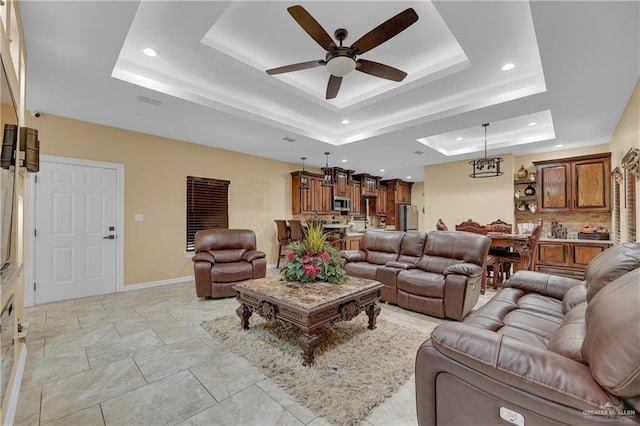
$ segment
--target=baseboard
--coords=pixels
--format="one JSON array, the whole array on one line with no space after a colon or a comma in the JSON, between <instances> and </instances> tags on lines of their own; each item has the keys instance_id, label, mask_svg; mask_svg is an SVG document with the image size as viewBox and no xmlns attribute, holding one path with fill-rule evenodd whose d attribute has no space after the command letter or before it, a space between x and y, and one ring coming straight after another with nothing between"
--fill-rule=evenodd
<instances>
[{"instance_id":1,"label":"baseboard","mask_svg":"<svg viewBox=\"0 0 640 426\"><path fill-rule=\"evenodd\" d=\"M120 291L127 291L143 289L162 286L181 283L186 282L193 281L194 279L193 275L188 275L190 276L186 276L169 279L142 283L133 284L129 285L125 285Z\"/></svg>"},{"instance_id":2,"label":"baseboard","mask_svg":"<svg viewBox=\"0 0 640 426\"><path fill-rule=\"evenodd\" d=\"M26 364L27 354L27 345L24 343L17 343L23 346L22 347L18 361L15 367L13 379L9 392L6 410L2 425L13 425L19 399L19 395L22 381L22 378Z\"/></svg>"}]
</instances>

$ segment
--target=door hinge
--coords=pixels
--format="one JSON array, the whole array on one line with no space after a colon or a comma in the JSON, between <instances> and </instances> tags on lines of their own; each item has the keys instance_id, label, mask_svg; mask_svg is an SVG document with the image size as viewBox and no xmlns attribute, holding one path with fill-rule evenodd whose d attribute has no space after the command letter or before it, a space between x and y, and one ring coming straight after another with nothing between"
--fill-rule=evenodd
<instances>
[{"instance_id":1,"label":"door hinge","mask_svg":"<svg viewBox=\"0 0 640 426\"><path fill-rule=\"evenodd\" d=\"M33 285L33 290L36 291L36 282L34 282Z\"/></svg>"},{"instance_id":2,"label":"door hinge","mask_svg":"<svg viewBox=\"0 0 640 426\"><path fill-rule=\"evenodd\" d=\"M34 237L37 237L37 229L34 228Z\"/></svg>"},{"instance_id":3,"label":"door hinge","mask_svg":"<svg viewBox=\"0 0 640 426\"><path fill-rule=\"evenodd\" d=\"M35 180L36 185L38 182L38 176L36 175L34 176Z\"/></svg>"}]
</instances>

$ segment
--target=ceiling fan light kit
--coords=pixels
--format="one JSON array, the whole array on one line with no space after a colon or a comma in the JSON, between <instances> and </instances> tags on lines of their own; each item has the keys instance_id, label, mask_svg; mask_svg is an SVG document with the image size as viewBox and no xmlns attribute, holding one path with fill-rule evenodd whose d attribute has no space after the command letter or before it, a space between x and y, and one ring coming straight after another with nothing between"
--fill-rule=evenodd
<instances>
[{"instance_id":1,"label":"ceiling fan light kit","mask_svg":"<svg viewBox=\"0 0 640 426\"><path fill-rule=\"evenodd\" d=\"M348 34L347 29L339 28L334 32L334 36L339 42L339 47L321 25L300 4L287 8L289 13L305 32L327 51L325 59L294 64L265 70L270 75L298 71L324 65L330 73L325 99L331 99L337 96L343 77L356 70L377 77L398 82L403 80L406 76L406 72L384 64L357 58L357 56L366 52L389 40L410 26L418 20L418 16L413 8L409 8L389 19L364 35L349 47L345 47L341 44Z\"/></svg>"}]
</instances>

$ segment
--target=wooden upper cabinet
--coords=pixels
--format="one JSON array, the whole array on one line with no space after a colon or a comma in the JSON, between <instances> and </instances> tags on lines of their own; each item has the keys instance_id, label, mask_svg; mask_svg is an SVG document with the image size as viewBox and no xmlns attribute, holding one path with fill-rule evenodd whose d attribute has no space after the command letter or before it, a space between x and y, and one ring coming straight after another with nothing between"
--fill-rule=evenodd
<instances>
[{"instance_id":1,"label":"wooden upper cabinet","mask_svg":"<svg viewBox=\"0 0 640 426\"><path fill-rule=\"evenodd\" d=\"M338 196L349 197L350 193L349 182L348 183L349 178L348 171L340 169L336 169L334 175L335 179L334 188L334 196Z\"/></svg>"},{"instance_id":2,"label":"wooden upper cabinet","mask_svg":"<svg viewBox=\"0 0 640 426\"><path fill-rule=\"evenodd\" d=\"M354 180L359 180L361 184L361 195L367 197L373 197L377 196L378 178L365 173L361 174L353 175Z\"/></svg>"},{"instance_id":3,"label":"wooden upper cabinet","mask_svg":"<svg viewBox=\"0 0 640 426\"><path fill-rule=\"evenodd\" d=\"M305 176L308 182L308 189L301 188L301 177L299 172L292 172L292 215L319 213L320 214L327 214L331 212L332 208L332 187L328 187L322 186L323 180L323 176L310 173L306 173Z\"/></svg>"},{"instance_id":4,"label":"wooden upper cabinet","mask_svg":"<svg viewBox=\"0 0 640 426\"><path fill-rule=\"evenodd\" d=\"M376 205L376 212L378 216L387 216L388 190L386 186L381 185L377 190Z\"/></svg>"},{"instance_id":5,"label":"wooden upper cabinet","mask_svg":"<svg viewBox=\"0 0 640 426\"><path fill-rule=\"evenodd\" d=\"M574 186L573 211L606 212L610 212L610 189L611 185L610 178L611 174L610 157L610 153L607 157L581 160L572 163L575 188Z\"/></svg>"},{"instance_id":6,"label":"wooden upper cabinet","mask_svg":"<svg viewBox=\"0 0 640 426\"><path fill-rule=\"evenodd\" d=\"M350 198L351 208L350 213L355 214L361 214L361 183L357 182L350 182Z\"/></svg>"},{"instance_id":7,"label":"wooden upper cabinet","mask_svg":"<svg viewBox=\"0 0 640 426\"><path fill-rule=\"evenodd\" d=\"M538 211L542 213L563 212L610 212L610 153L599 154L555 160L535 162L538 186Z\"/></svg>"},{"instance_id":8,"label":"wooden upper cabinet","mask_svg":"<svg viewBox=\"0 0 640 426\"><path fill-rule=\"evenodd\" d=\"M569 163L551 163L543 165L536 165L538 180L538 210L548 212L562 212L570 211L571 205L569 198L571 191L571 169Z\"/></svg>"}]
</instances>

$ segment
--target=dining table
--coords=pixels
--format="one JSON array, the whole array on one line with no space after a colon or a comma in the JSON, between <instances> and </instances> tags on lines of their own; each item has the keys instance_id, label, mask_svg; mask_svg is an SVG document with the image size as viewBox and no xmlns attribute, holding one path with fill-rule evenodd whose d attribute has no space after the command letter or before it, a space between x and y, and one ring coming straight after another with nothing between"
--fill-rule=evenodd
<instances>
[{"instance_id":1,"label":"dining table","mask_svg":"<svg viewBox=\"0 0 640 426\"><path fill-rule=\"evenodd\" d=\"M520 255L520 261L515 263L514 264L514 271L521 270L532 270L534 261L531 246L532 234L513 234L494 232L490 232L486 235L491 238L491 247L509 247L511 248Z\"/></svg>"}]
</instances>

